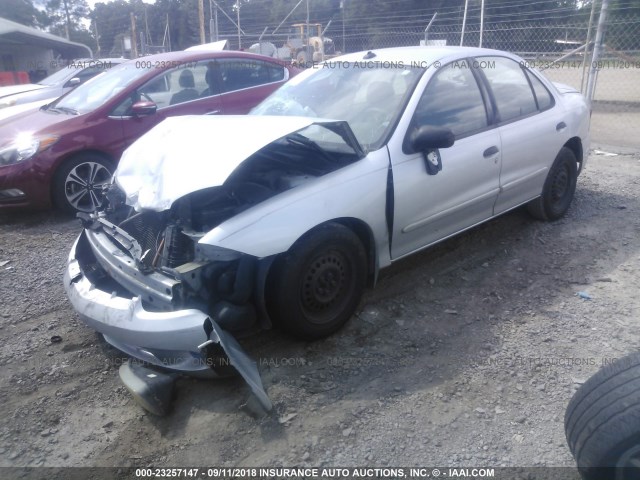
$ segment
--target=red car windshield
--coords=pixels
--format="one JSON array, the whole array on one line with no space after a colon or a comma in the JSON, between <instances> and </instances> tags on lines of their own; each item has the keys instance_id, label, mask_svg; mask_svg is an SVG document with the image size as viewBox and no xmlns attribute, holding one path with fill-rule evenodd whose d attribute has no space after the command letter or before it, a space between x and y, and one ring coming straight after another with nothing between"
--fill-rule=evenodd
<instances>
[{"instance_id":1,"label":"red car windshield","mask_svg":"<svg viewBox=\"0 0 640 480\"><path fill-rule=\"evenodd\" d=\"M81 85L59 100L50 106L53 109L58 109L80 114L90 112L103 105L149 71L150 67L146 68L141 67L139 62L128 62L119 65Z\"/></svg>"}]
</instances>

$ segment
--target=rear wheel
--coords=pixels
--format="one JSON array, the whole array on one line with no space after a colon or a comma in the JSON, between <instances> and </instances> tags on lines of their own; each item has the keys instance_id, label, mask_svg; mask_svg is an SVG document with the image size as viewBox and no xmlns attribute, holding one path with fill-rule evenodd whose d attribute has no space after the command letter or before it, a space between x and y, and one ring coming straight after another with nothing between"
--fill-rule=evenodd
<instances>
[{"instance_id":1,"label":"rear wheel","mask_svg":"<svg viewBox=\"0 0 640 480\"><path fill-rule=\"evenodd\" d=\"M93 153L86 153L77 156L62 165L55 174L52 187L54 203L59 209L69 212L94 212L103 202L102 186L110 182L114 169L112 164L101 156Z\"/></svg>"},{"instance_id":2,"label":"rear wheel","mask_svg":"<svg viewBox=\"0 0 640 480\"><path fill-rule=\"evenodd\" d=\"M269 312L276 323L289 333L304 339L316 339L330 335L344 325L354 312L360 301L365 287L367 263L365 251L357 235L343 225L331 223L317 228L304 236L294 244L288 252L277 259L270 274L267 295Z\"/></svg>"},{"instance_id":3,"label":"rear wheel","mask_svg":"<svg viewBox=\"0 0 640 480\"><path fill-rule=\"evenodd\" d=\"M553 221L558 219L565 215L569 208L573 198L575 191L577 179L577 161L573 151L566 147L563 147L558 154L550 170L545 182L541 196L527 204L527 209L532 216L537 219L547 221Z\"/></svg>"}]
</instances>

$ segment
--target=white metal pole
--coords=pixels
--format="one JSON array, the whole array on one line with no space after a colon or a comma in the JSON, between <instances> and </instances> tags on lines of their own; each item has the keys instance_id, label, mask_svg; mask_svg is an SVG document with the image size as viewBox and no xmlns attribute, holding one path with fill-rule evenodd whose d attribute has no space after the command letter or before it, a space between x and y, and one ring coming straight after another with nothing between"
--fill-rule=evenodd
<instances>
[{"instance_id":1,"label":"white metal pole","mask_svg":"<svg viewBox=\"0 0 640 480\"><path fill-rule=\"evenodd\" d=\"M593 100L595 89L597 70L597 66L602 50L606 25L607 10L609 1L607 0L602 0L602 4L597 28L592 59L587 82L586 99L591 104Z\"/></svg>"},{"instance_id":2,"label":"white metal pole","mask_svg":"<svg viewBox=\"0 0 640 480\"><path fill-rule=\"evenodd\" d=\"M343 46L342 51L343 55L346 51L345 38L345 12L346 6L345 4L346 0L342 0L341 4L342 10L342 34Z\"/></svg>"},{"instance_id":3,"label":"white metal pole","mask_svg":"<svg viewBox=\"0 0 640 480\"><path fill-rule=\"evenodd\" d=\"M591 45L591 37L592 27L595 11L597 1L593 0L589 20L587 32L587 36L585 44L586 47L583 58L583 64L581 81L581 85L580 89L581 93L584 93L584 83L585 79L587 62L589 57Z\"/></svg>"},{"instance_id":4,"label":"white metal pole","mask_svg":"<svg viewBox=\"0 0 640 480\"><path fill-rule=\"evenodd\" d=\"M310 16L309 9L309 0L306 0L306 29L305 46L309 46L309 36L310 38L309 31ZM309 49L305 49L306 52Z\"/></svg>"},{"instance_id":5,"label":"white metal pole","mask_svg":"<svg viewBox=\"0 0 640 480\"><path fill-rule=\"evenodd\" d=\"M484 8L485 0L481 0L481 7L480 28L480 32L479 47L482 47L483 39L484 16Z\"/></svg>"},{"instance_id":6,"label":"white metal pole","mask_svg":"<svg viewBox=\"0 0 640 480\"><path fill-rule=\"evenodd\" d=\"M237 12L237 24L238 32L237 30L238 42L238 50L241 50L241 37L240 16L240 0L237 0L236 6Z\"/></svg>"},{"instance_id":7,"label":"white metal pole","mask_svg":"<svg viewBox=\"0 0 640 480\"><path fill-rule=\"evenodd\" d=\"M465 4L463 18L461 35L460 42L460 46L463 46L466 24L468 8L468 4L469 0L465 0Z\"/></svg>"}]
</instances>

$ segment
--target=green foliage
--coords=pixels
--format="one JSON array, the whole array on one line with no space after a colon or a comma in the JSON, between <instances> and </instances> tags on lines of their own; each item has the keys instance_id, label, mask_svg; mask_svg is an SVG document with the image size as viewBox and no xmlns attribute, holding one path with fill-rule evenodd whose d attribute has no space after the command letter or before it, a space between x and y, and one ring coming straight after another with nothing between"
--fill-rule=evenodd
<instances>
[{"instance_id":1,"label":"green foliage","mask_svg":"<svg viewBox=\"0 0 640 480\"><path fill-rule=\"evenodd\" d=\"M90 10L86 0L47 0L45 5L46 15L43 19L43 24L51 33L74 40L72 37L75 32L86 30L82 23L88 16Z\"/></svg>"},{"instance_id":2,"label":"green foliage","mask_svg":"<svg viewBox=\"0 0 640 480\"><path fill-rule=\"evenodd\" d=\"M283 21L279 34L292 33L291 24L306 22L308 16L310 23L332 24L327 35L341 37L343 27L347 37L368 39L363 48L385 45L394 39L388 35L394 29L413 29L420 33L434 14L439 12L434 27L452 26L452 31L461 25L465 0L304 0L296 7L299 0L215 0L219 7L218 14L219 33L235 42L237 14L240 8L240 26L254 41L265 29L268 36ZM121 55L122 37L131 35L130 13L134 13L137 33L136 40L139 46L141 31L147 45L169 47L173 50L181 50L199 42L198 0L157 0L153 3L145 3L141 0L116 0L98 4L90 11L86 0L39 0L39 4L46 6L46 13L40 12L34 6L34 0L0 0L4 3L3 16L29 26L43 27L56 34L81 42L87 44L95 51L99 43L100 55ZM571 21L586 21L591 11L592 0L485 0L485 24L504 24L533 20L559 25ZM610 19L634 15L640 16L640 0L610 0ZM478 25L480 20L480 0L469 0L468 29ZM210 37L210 20L215 14L214 0L204 0L205 30L207 41ZM523 43L531 32L522 31ZM243 47L247 47L250 40L243 39ZM96 29L99 36L96 43Z\"/></svg>"},{"instance_id":3,"label":"green foliage","mask_svg":"<svg viewBox=\"0 0 640 480\"><path fill-rule=\"evenodd\" d=\"M3 6L2 13L0 16L7 19L27 26L34 27L39 26L39 12L34 6L32 0L2 0Z\"/></svg>"}]
</instances>

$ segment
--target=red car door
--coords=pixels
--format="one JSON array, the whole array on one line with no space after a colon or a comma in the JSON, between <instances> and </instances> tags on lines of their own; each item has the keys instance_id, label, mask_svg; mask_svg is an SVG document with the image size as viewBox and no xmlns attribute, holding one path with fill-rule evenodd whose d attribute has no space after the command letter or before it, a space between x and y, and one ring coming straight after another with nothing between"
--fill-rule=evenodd
<instances>
[{"instance_id":1,"label":"red car door","mask_svg":"<svg viewBox=\"0 0 640 480\"><path fill-rule=\"evenodd\" d=\"M171 116L214 114L222 113L220 95L209 86L212 59L184 64L169 70L160 71L157 75L135 90L130 97L115 109L111 118L120 122L125 148L146 132L166 118ZM131 111L132 105L139 101L153 102L158 109L154 113L134 115Z\"/></svg>"}]
</instances>

